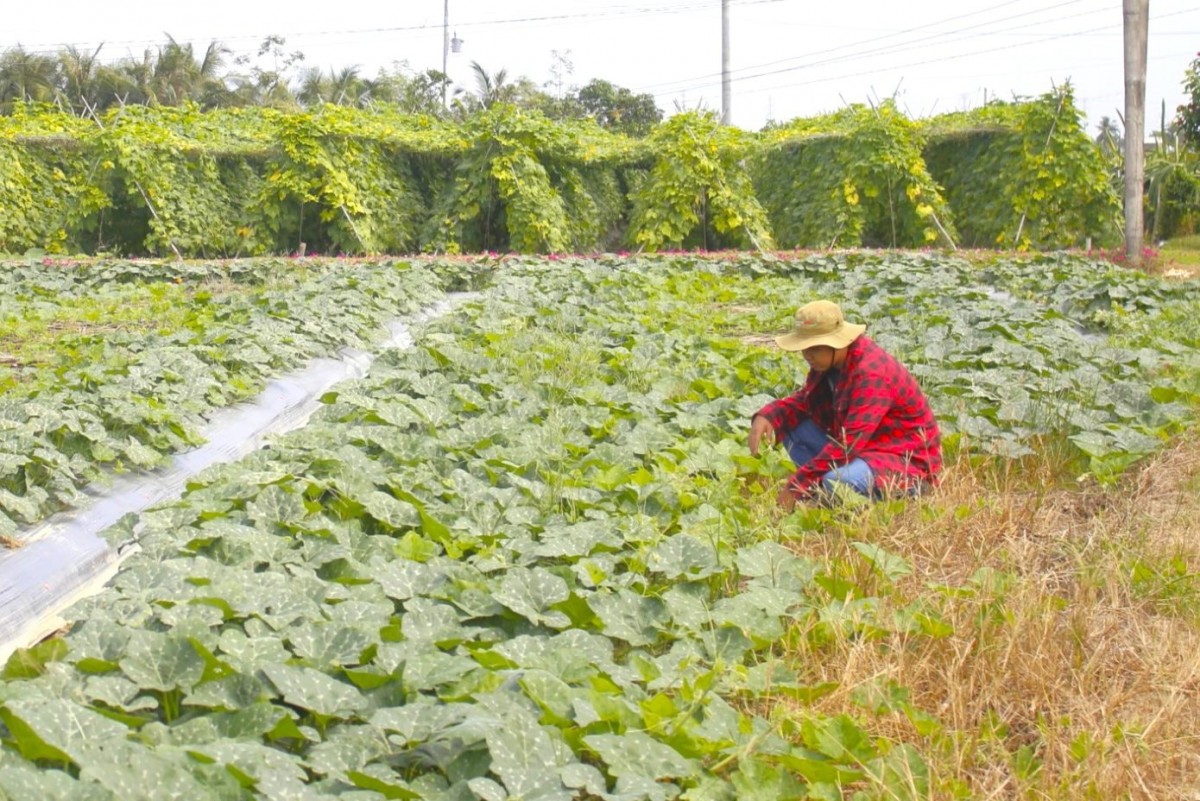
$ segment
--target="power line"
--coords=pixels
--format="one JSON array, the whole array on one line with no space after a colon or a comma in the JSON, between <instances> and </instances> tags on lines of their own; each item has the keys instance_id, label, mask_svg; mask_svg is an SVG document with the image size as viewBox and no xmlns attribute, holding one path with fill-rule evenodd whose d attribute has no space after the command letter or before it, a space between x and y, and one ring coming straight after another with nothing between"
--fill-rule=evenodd
<instances>
[{"instance_id":1,"label":"power line","mask_svg":"<svg viewBox=\"0 0 1200 801\"><path fill-rule=\"evenodd\" d=\"M697 10L711 10L712 3L699 0L690 0L684 3L653 7L608 6L581 13L544 15L454 22L455 29L467 29L540 22L560 23L586 19L600 19L636 16L665 16ZM193 44L206 40L224 43L241 40L261 40L270 35L300 38L335 36L351 36L433 31L440 31L444 23L440 21L409 25L351 29L218 35L197 38L177 39L180 44ZM119 45L159 45L162 40L130 39L131 40L43 43L34 45L32 49L25 49L26 53L52 55L67 47L90 49L108 44ZM737 7L778 3L786 0L731 0ZM24 47L18 42L0 46L0 53Z\"/></svg>"},{"instance_id":2,"label":"power line","mask_svg":"<svg viewBox=\"0 0 1200 801\"><path fill-rule=\"evenodd\" d=\"M764 89L743 90L747 95L776 88L788 88L871 74L885 70L936 63L1042 43L1057 39L1072 38L1101 31L1119 29L1121 25L1108 25L1081 31L1073 31L1062 34L1047 34L1036 40L1016 43L972 52L877 69L805 82L777 86ZM733 81L745 81L855 59L865 55L875 56L899 53L914 49L929 39L938 38L940 34L925 39L901 43L894 47L880 51L860 52L814 62L754 74L734 76ZM675 90L681 92L695 91L710 86L712 81L697 83ZM1109 9L1100 9L1066 16L1045 22L1073 19ZM1194 12L1200 8L1192 8L1157 16L1156 20ZM980 33L942 44L953 44L993 34ZM1007 30L1016 30L1045 23L1039 21L1028 25L1015 27ZM667 94L658 91L656 95Z\"/></svg>"},{"instance_id":3,"label":"power line","mask_svg":"<svg viewBox=\"0 0 1200 801\"><path fill-rule=\"evenodd\" d=\"M935 33L916 39L912 39L877 50L862 50L828 59L824 59L792 67L755 74L738 76L735 80L766 76L796 69L806 68L854 59L865 55L876 56L908 50L935 40L972 30L988 25L1041 13L1065 6L1074 5L1088 0L1066 0L1057 4L1032 11L991 20L955 30ZM792 62L853 48L860 48L869 44L913 32L924 30L946 22L986 13L1012 4L1021 0L1010 1L974 12L881 36L854 42L800 56L786 58L735 69L734 73ZM678 91L683 91L704 87L707 83L694 84L702 79L715 77L714 73L689 78L640 86L637 91L647 91L684 83L693 84ZM1004 32L1085 16L1107 10L1099 9L1049 20L1041 20L1025 26L1017 26Z\"/></svg>"},{"instance_id":4,"label":"power line","mask_svg":"<svg viewBox=\"0 0 1200 801\"><path fill-rule=\"evenodd\" d=\"M1048 40L1073 38L1082 35L1119 27L1119 25L1108 25L1082 31L1054 35L1038 41L1023 42L970 52L885 67L823 78L816 78L811 80L745 90L742 94L756 94L761 92L792 88L874 74L880 72L917 66L923 66L951 61L1043 43ZM1200 11L1200 6L1175 12L1161 15L1157 19L1167 18Z\"/></svg>"}]
</instances>

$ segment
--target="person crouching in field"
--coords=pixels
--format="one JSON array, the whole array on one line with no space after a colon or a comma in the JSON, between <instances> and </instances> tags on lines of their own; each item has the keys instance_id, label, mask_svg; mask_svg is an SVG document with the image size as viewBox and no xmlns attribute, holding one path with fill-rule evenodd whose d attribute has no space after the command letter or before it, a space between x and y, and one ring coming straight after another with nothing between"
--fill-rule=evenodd
<instances>
[{"instance_id":1,"label":"person crouching in field","mask_svg":"<svg viewBox=\"0 0 1200 801\"><path fill-rule=\"evenodd\" d=\"M779 505L790 511L797 501L829 499L839 483L868 498L917 493L936 482L942 466L939 429L928 402L916 381L903 365L864 334L866 326L846 322L838 304L820 299L797 309L793 331L775 339L784 351L799 351L811 367L804 385L796 394L768 403L753 416L749 436L749 451L756 456L763 440L783 444L798 469L778 495Z\"/></svg>"}]
</instances>

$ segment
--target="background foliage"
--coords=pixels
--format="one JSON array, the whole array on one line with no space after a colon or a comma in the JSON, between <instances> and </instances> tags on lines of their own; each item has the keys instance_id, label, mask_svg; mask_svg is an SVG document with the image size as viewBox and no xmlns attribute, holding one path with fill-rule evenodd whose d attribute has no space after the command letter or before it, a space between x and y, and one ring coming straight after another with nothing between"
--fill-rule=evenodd
<instances>
[{"instance_id":1,"label":"background foliage","mask_svg":"<svg viewBox=\"0 0 1200 801\"><path fill-rule=\"evenodd\" d=\"M930 145L924 150L929 170L940 185L954 214L964 245L980 247L1057 248L1112 240L1118 227L1118 197L1096 145L1082 128L1082 112L1075 106L1071 87L1065 86L1028 103L994 102L973 111L938 116L924 124Z\"/></svg>"},{"instance_id":2,"label":"background foliage","mask_svg":"<svg viewBox=\"0 0 1200 801\"><path fill-rule=\"evenodd\" d=\"M1116 233L1117 202L1100 148L1086 136L1068 88L1029 102L991 105L971 114L949 115L918 125L891 105L859 106L755 134L721 126L710 112L680 113L639 139L591 119L559 119L497 101L457 121L406 112L400 105L375 104L366 109L329 104L291 111L258 107L203 110L197 105L119 107L83 118L55 106L14 102L12 115L0 118L0 252L96 252L213 257L296 252L355 253L510 251L562 253L620 249L823 247L948 245L1053 248L1108 240Z\"/></svg>"},{"instance_id":3,"label":"background foliage","mask_svg":"<svg viewBox=\"0 0 1200 801\"><path fill-rule=\"evenodd\" d=\"M765 133L766 144L753 169L756 189L769 213L780 244L788 247L881 246L892 247L949 244L951 213L922 156L923 137L917 125L901 115L890 100L878 107L855 105L834 114L811 119L803 119Z\"/></svg>"}]
</instances>

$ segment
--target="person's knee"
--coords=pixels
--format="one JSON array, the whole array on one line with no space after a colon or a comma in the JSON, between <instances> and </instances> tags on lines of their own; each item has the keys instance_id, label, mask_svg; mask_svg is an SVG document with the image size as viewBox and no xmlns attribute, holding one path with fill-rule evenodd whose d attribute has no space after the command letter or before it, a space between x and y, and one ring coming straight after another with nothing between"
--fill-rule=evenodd
<instances>
[{"instance_id":1,"label":"person's knee","mask_svg":"<svg viewBox=\"0 0 1200 801\"><path fill-rule=\"evenodd\" d=\"M831 495L837 495L839 486L862 495L866 494L863 489L858 486L853 482L840 475L831 472L824 475L821 480L821 484L824 491Z\"/></svg>"},{"instance_id":2,"label":"person's knee","mask_svg":"<svg viewBox=\"0 0 1200 801\"><path fill-rule=\"evenodd\" d=\"M872 476L871 471L864 465L852 464L848 466L830 471L823 476L821 480L822 487L827 493L836 494L838 485L844 486L860 495L869 496L871 492Z\"/></svg>"}]
</instances>

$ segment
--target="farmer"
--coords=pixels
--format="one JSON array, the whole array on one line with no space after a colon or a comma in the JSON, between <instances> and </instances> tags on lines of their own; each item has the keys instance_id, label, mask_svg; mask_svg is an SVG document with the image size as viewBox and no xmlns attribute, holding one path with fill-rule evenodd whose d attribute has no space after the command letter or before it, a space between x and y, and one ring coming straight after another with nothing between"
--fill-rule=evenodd
<instances>
[{"instance_id":1,"label":"farmer","mask_svg":"<svg viewBox=\"0 0 1200 801\"><path fill-rule=\"evenodd\" d=\"M748 440L751 454L756 455L765 436L769 444L781 441L798 469L778 495L778 503L789 512L798 500L829 498L839 483L871 499L892 493L915 494L935 482L942 466L939 429L926 399L914 378L897 360L864 334L865 326L847 322L837 304L821 299L798 308L792 332L775 338L782 350L800 352L811 367L804 385L796 394L768 403L753 416Z\"/></svg>"}]
</instances>

